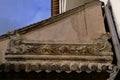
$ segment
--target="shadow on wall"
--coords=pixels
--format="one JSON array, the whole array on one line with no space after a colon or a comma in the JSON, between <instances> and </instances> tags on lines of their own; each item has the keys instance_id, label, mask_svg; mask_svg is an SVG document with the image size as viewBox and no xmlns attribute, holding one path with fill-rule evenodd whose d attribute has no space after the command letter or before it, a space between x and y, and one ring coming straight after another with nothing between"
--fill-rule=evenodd
<instances>
[{"instance_id":1,"label":"shadow on wall","mask_svg":"<svg viewBox=\"0 0 120 80\"><path fill-rule=\"evenodd\" d=\"M115 79L116 80L120 80L120 70Z\"/></svg>"},{"instance_id":2,"label":"shadow on wall","mask_svg":"<svg viewBox=\"0 0 120 80\"><path fill-rule=\"evenodd\" d=\"M38 73L34 72L27 73L23 71L22 71L18 73L12 71L7 73L1 72L0 75L0 80L106 80L109 76L109 74L105 72L98 73L96 72L88 73L84 72L77 74L79 73L74 72L68 73L70 74L63 72L59 73L53 72L49 73L43 72Z\"/></svg>"}]
</instances>

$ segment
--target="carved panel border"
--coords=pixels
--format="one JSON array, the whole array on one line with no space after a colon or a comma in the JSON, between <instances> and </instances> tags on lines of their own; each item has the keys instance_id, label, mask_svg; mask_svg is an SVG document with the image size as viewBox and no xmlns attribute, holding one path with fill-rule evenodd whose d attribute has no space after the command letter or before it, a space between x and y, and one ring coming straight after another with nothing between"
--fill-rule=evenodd
<instances>
[{"instance_id":1,"label":"carved panel border","mask_svg":"<svg viewBox=\"0 0 120 80\"><path fill-rule=\"evenodd\" d=\"M58 43L44 43L37 41L35 41L23 40L19 34L14 32L15 33L10 34L10 40L8 48L6 52L6 56L7 54L18 55L16 54L25 55L81 55L94 56L107 55L111 56L112 54L111 48L111 44L108 41L109 38L111 37L109 33L103 34L97 39L93 40L93 43L78 43L74 44Z\"/></svg>"}]
</instances>

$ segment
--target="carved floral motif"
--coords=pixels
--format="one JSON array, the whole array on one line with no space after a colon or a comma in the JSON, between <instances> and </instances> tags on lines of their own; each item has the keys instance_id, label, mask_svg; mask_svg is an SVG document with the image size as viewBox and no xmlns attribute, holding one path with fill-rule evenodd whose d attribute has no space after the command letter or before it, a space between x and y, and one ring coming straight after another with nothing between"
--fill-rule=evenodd
<instances>
[{"instance_id":1,"label":"carved floral motif","mask_svg":"<svg viewBox=\"0 0 120 80\"><path fill-rule=\"evenodd\" d=\"M83 43L79 44L50 44L36 43L38 42L34 43L28 41L26 42L23 41L18 33L13 33L15 34L10 35L10 41L9 46L6 53L9 54L19 54L19 53L23 54L34 55L34 54L43 55L47 54L48 55L102 55L101 52L111 52L111 45L108 41L109 37L110 39L110 34L108 33L102 35L97 39L93 41L95 42L88 44L81 44Z\"/></svg>"}]
</instances>

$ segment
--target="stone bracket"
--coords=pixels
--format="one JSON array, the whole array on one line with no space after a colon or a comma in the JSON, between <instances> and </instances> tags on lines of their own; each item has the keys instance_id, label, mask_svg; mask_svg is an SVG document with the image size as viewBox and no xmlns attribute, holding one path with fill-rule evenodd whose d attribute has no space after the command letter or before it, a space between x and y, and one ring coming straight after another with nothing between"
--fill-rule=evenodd
<instances>
[{"instance_id":1,"label":"stone bracket","mask_svg":"<svg viewBox=\"0 0 120 80\"><path fill-rule=\"evenodd\" d=\"M115 80L116 77L120 69L116 66L114 66L112 71L108 73L110 73L110 75L109 79L106 80Z\"/></svg>"}]
</instances>

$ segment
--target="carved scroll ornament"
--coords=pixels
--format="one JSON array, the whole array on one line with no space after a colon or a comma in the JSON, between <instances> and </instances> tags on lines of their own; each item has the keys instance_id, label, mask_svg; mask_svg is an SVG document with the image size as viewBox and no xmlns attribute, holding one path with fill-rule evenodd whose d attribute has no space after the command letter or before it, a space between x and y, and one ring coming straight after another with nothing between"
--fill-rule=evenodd
<instances>
[{"instance_id":1,"label":"carved scroll ornament","mask_svg":"<svg viewBox=\"0 0 120 80\"><path fill-rule=\"evenodd\" d=\"M35 55L33 54L41 55L48 54L53 55L57 54L55 55L103 55L100 53L105 52L111 52L111 45L108 41L109 37L110 39L110 34L107 33L100 36L98 39L94 40L94 42L89 44L81 44L83 43L77 44L51 44L40 43L38 42L34 43L27 41L28 42L24 42L24 39L23 41L18 33L13 33L15 34L10 35L10 41L9 46L6 53L9 54L22 54Z\"/></svg>"}]
</instances>

